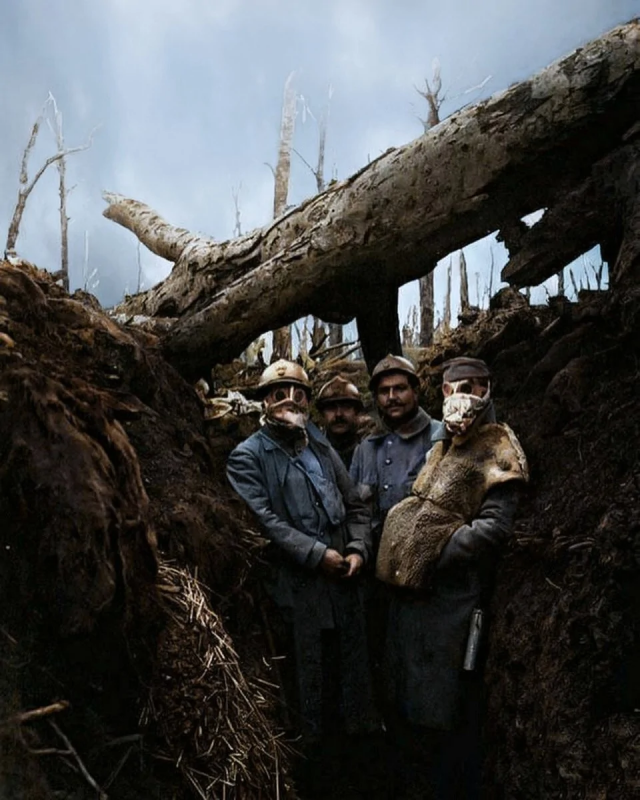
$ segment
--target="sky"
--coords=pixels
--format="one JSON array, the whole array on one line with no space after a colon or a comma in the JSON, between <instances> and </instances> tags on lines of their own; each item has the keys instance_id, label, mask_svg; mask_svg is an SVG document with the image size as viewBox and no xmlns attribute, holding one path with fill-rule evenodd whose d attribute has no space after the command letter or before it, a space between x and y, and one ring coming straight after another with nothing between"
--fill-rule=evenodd
<instances>
[{"instance_id":1,"label":"sky","mask_svg":"<svg viewBox=\"0 0 640 800\"><path fill-rule=\"evenodd\" d=\"M148 204L170 222L224 240L234 235L237 202L243 232L267 224L272 214L273 184L284 84L291 71L299 99L289 201L293 206L315 193L315 178L305 162L316 164L319 116L329 107L325 178L346 178L389 147L401 146L420 135L427 106L416 91L432 75L434 59L439 60L445 97L441 117L523 80L587 41L640 14L639 0L381 0L66 0L4 0L0 5L0 119L0 232L4 238L16 203L21 159L32 126L51 91L62 114L66 147L84 144L94 131L90 148L68 158L67 167L71 289L87 286L109 307L137 288L139 257L145 289L169 274L171 264L138 247L134 235L103 217L102 190L120 193ZM18 255L52 272L60 268L60 237L57 169L52 165L34 188L26 208L17 245ZM502 247L489 239L466 248L472 303L478 286L484 293L492 251L497 273L507 257ZM56 149L55 138L45 124L29 160L29 178ZM414 284L402 289L400 316L403 322L418 297ZM446 269L441 264L436 273L436 298L443 296ZM533 293L544 303L544 286Z\"/></svg>"}]
</instances>

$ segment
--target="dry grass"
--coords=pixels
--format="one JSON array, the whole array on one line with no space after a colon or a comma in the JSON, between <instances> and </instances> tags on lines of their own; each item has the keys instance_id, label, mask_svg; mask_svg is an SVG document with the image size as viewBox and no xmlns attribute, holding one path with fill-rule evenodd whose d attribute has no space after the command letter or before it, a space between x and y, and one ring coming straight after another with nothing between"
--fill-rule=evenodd
<instances>
[{"instance_id":1,"label":"dry grass","mask_svg":"<svg viewBox=\"0 0 640 800\"><path fill-rule=\"evenodd\" d=\"M270 800L294 796L286 773L290 752L268 716L276 687L259 679L248 680L243 673L238 656L220 618L209 605L205 588L185 569L162 563L158 578L160 591L165 600L169 620L160 642L157 669L142 722L154 728L159 735L158 756L174 762L198 797L204 799Z\"/></svg>"}]
</instances>

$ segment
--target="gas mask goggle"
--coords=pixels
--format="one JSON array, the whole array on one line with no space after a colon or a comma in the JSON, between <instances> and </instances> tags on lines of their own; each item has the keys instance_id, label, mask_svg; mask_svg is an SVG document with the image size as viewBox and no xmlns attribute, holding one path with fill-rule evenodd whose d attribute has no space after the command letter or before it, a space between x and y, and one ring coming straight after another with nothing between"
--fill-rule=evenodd
<instances>
[{"instance_id":1,"label":"gas mask goggle","mask_svg":"<svg viewBox=\"0 0 640 800\"><path fill-rule=\"evenodd\" d=\"M304 430L309 417L308 396L305 389L295 384L281 384L273 387L269 393L263 398L264 418L266 422L287 428Z\"/></svg>"},{"instance_id":2,"label":"gas mask goggle","mask_svg":"<svg viewBox=\"0 0 640 800\"><path fill-rule=\"evenodd\" d=\"M444 396L443 409L443 421L448 432L454 436L464 435L471 427L476 420L486 409L490 402L490 383L471 378L466 378L458 381L444 382L442 388Z\"/></svg>"}]
</instances>

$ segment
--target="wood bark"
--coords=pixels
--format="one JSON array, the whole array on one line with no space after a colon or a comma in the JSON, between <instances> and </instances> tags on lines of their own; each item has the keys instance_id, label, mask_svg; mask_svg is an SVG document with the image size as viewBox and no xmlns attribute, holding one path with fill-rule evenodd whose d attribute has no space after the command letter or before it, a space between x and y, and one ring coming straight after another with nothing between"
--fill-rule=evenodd
<instances>
[{"instance_id":1,"label":"wood bark","mask_svg":"<svg viewBox=\"0 0 640 800\"><path fill-rule=\"evenodd\" d=\"M162 342L166 354L188 378L206 373L212 363L234 357L260 333L310 313L336 323L364 317L363 298L381 297L387 290L422 276L436 261L497 229L508 227L536 209L555 206L563 195L586 181L594 163L618 147L626 134L628 143L638 138L637 122L640 99L640 22L634 21L613 30L523 82L473 107L465 108L404 147L389 150L359 172L247 236L217 244L184 232L177 239L158 246L175 254L173 271L161 285L121 305L122 313L182 317L171 328ZM150 209L134 200L117 200L114 196L104 214L131 229L144 241L155 242L172 227L158 219L149 227ZM365 352L377 350L363 341Z\"/></svg>"}]
</instances>

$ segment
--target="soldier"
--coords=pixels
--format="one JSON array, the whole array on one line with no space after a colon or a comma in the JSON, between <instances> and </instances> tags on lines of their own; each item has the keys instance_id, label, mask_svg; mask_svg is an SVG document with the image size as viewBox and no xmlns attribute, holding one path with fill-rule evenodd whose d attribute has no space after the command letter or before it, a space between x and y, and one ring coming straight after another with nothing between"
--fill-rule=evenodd
<instances>
[{"instance_id":1,"label":"soldier","mask_svg":"<svg viewBox=\"0 0 640 800\"><path fill-rule=\"evenodd\" d=\"M432 419L419 405L419 379L413 365L408 359L389 354L374 367L369 385L375 400L380 420L379 430L365 438L355 450L349 473L364 499L370 503L372 508L372 533L375 546L385 518L390 508L407 496L431 446L433 438L442 432L442 423Z\"/></svg>"},{"instance_id":2,"label":"soldier","mask_svg":"<svg viewBox=\"0 0 640 800\"><path fill-rule=\"evenodd\" d=\"M349 469L355 449L361 438L360 431L361 416L364 408L358 388L351 382L341 376L336 376L322 386L316 399L316 406L322 415L324 420L325 433L330 443L343 460L347 469Z\"/></svg>"},{"instance_id":3,"label":"soldier","mask_svg":"<svg viewBox=\"0 0 640 800\"><path fill-rule=\"evenodd\" d=\"M364 619L358 575L371 555L369 513L357 493L340 458L309 418L310 382L304 370L296 364L281 359L263 370L258 387L264 411L262 428L238 446L229 456L227 473L232 486L253 511L267 540L271 570L264 586L277 607L282 626L287 632L287 652L293 662L294 702L309 757L316 762L322 752L321 743L330 735L365 733L378 727L372 704Z\"/></svg>"},{"instance_id":4,"label":"soldier","mask_svg":"<svg viewBox=\"0 0 640 800\"><path fill-rule=\"evenodd\" d=\"M526 458L510 427L496 423L491 394L490 372L482 360L458 357L445 363L443 375L443 429L415 482L410 496L391 509L385 521L376 566L377 577L392 589L385 657L388 700L394 712L390 725L400 749L397 773L408 785L417 781L429 757L433 758L430 778L436 798L476 798L480 796L480 721L483 651L488 606L497 559L510 533L520 490L528 478ZM402 788L398 785L395 796L402 797Z\"/></svg>"}]
</instances>

